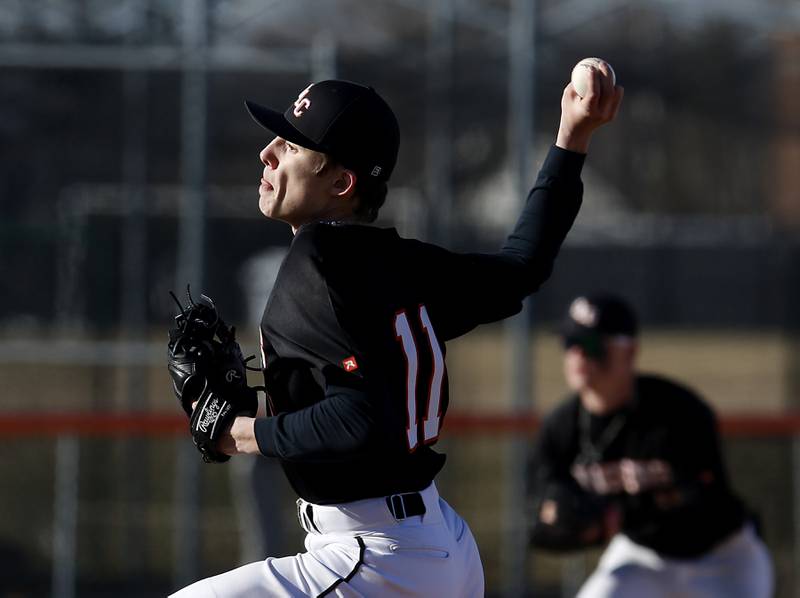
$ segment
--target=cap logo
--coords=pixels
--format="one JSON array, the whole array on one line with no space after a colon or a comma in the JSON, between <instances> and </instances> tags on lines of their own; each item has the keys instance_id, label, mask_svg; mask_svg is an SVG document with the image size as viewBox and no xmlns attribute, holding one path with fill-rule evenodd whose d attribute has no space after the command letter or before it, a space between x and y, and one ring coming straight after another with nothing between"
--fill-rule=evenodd
<instances>
[{"instance_id":1,"label":"cap logo","mask_svg":"<svg viewBox=\"0 0 800 598\"><path fill-rule=\"evenodd\" d=\"M372 175L370 176L379 176L382 170L383 169L379 166L375 166L372 170L370 174Z\"/></svg>"},{"instance_id":2,"label":"cap logo","mask_svg":"<svg viewBox=\"0 0 800 598\"><path fill-rule=\"evenodd\" d=\"M306 97L310 90L313 85L312 83L300 93L297 99L294 103L294 108L293 113L295 117L299 118L310 108L311 104L311 100Z\"/></svg>"},{"instance_id":3,"label":"cap logo","mask_svg":"<svg viewBox=\"0 0 800 598\"><path fill-rule=\"evenodd\" d=\"M597 310L585 297L579 297L572 302L569 309L569 314L572 319L579 324L589 328L594 327L597 323L598 313L597 315Z\"/></svg>"}]
</instances>

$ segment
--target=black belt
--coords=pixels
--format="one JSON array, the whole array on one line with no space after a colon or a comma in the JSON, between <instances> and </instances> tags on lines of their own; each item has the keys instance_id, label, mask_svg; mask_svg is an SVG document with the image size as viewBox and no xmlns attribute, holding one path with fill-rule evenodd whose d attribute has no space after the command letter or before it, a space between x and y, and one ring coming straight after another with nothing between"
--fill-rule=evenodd
<instances>
[{"instance_id":1,"label":"black belt","mask_svg":"<svg viewBox=\"0 0 800 598\"><path fill-rule=\"evenodd\" d=\"M397 494L386 497L385 500L389 511L395 519L399 521L412 516L423 515L427 512L422 496L419 492L413 492L411 493ZM301 501L298 501L298 516L301 526L309 532L312 527L317 533L322 533L314 520L313 504L305 503L305 511L301 507Z\"/></svg>"},{"instance_id":2,"label":"black belt","mask_svg":"<svg viewBox=\"0 0 800 598\"><path fill-rule=\"evenodd\" d=\"M420 492L411 492L413 493L397 494L386 497L386 501L388 509L397 520L404 519L411 516L424 515L426 511L425 505Z\"/></svg>"}]
</instances>

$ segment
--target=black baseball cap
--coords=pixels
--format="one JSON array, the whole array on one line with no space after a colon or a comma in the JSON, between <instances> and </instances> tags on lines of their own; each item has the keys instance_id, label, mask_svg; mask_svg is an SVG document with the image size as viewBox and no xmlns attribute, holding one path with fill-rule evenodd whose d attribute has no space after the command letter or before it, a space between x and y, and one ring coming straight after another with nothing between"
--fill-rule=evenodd
<instances>
[{"instance_id":1,"label":"black baseball cap","mask_svg":"<svg viewBox=\"0 0 800 598\"><path fill-rule=\"evenodd\" d=\"M326 80L310 85L300 93L296 101L281 113L248 100L244 102L250 114L256 122L278 136L303 147L328 154L344 166L371 180L387 181L395 167L399 146L399 125L391 108L371 87L343 80Z\"/></svg>"},{"instance_id":2,"label":"black baseball cap","mask_svg":"<svg viewBox=\"0 0 800 598\"><path fill-rule=\"evenodd\" d=\"M590 356L601 358L605 351L604 338L620 336L635 338L638 333L638 325L636 316L630 305L620 297L608 294L594 294L596 295L579 296L573 300L562 323L561 330L565 349L578 344Z\"/></svg>"}]
</instances>

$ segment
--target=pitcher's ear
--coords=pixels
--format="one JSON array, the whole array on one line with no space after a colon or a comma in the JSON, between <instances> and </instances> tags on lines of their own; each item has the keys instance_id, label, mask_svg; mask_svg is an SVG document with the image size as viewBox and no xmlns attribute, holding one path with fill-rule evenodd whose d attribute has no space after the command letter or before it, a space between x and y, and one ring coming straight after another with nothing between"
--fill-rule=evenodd
<instances>
[{"instance_id":1,"label":"pitcher's ear","mask_svg":"<svg viewBox=\"0 0 800 598\"><path fill-rule=\"evenodd\" d=\"M354 194L357 180L357 175L352 170L341 168L338 173L333 182L333 194L343 199L351 197Z\"/></svg>"}]
</instances>

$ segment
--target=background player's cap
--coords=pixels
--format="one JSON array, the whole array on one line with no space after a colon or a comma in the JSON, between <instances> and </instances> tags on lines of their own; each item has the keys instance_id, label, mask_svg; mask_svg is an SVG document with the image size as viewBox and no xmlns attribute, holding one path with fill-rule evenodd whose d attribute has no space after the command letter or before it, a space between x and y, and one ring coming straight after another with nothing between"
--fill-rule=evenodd
<instances>
[{"instance_id":1,"label":"background player's cap","mask_svg":"<svg viewBox=\"0 0 800 598\"><path fill-rule=\"evenodd\" d=\"M245 102L250 115L261 125L278 136L303 147L328 154L343 165L370 180L388 181L395 165L399 147L399 128L396 117L387 103L370 87L343 80L327 80L310 85L300 93L297 99L283 114L251 101Z\"/></svg>"},{"instance_id":2,"label":"background player's cap","mask_svg":"<svg viewBox=\"0 0 800 598\"><path fill-rule=\"evenodd\" d=\"M636 337L638 332L638 323L634 312L630 305L621 298L611 295L597 294L599 295L580 296L573 300L569 308L561 329L565 348L575 345L580 345L591 356L602 357L604 350L603 337Z\"/></svg>"}]
</instances>

